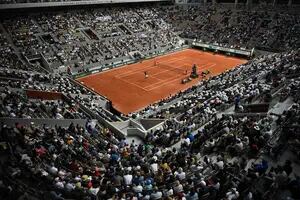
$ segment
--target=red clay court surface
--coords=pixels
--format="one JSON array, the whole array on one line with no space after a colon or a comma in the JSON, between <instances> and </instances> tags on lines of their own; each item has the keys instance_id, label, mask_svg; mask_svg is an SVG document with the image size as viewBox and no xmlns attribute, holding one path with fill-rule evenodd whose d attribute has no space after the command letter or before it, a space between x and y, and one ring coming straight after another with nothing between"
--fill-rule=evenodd
<instances>
[{"instance_id":1,"label":"red clay court surface","mask_svg":"<svg viewBox=\"0 0 300 200\"><path fill-rule=\"evenodd\" d=\"M192 49L187 49L178 52L172 53L147 60L137 63L90 75L77 79L79 81L96 92L106 97L112 101L113 107L122 113L126 114L140 110L145 107L162 99L166 98L179 92L185 90L198 83L202 78L200 77L185 84L181 84L181 80L187 77L191 72L193 64L198 65L198 72L205 70L210 70L210 76L215 76L229 69L234 68L239 65L247 62L247 60L204 52ZM144 72L148 72L148 78L145 78ZM184 72L188 69L188 75Z\"/></svg>"}]
</instances>

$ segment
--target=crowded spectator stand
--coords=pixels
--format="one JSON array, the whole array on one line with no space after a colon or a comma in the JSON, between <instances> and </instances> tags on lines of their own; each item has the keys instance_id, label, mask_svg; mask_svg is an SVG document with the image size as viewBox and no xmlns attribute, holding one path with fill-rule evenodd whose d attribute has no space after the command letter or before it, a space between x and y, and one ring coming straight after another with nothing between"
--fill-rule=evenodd
<instances>
[{"instance_id":1,"label":"crowded spectator stand","mask_svg":"<svg viewBox=\"0 0 300 200\"><path fill-rule=\"evenodd\" d=\"M43 13L1 19L0 26L1 61L0 80L0 122L0 199L195 199L299 199L299 146L299 107L299 35L296 28L299 24L299 16L285 11L279 12L273 9L265 11L241 11L207 7L203 9L196 7L162 6L149 6L117 7ZM183 38L199 38L207 43L238 49L260 45L267 49L276 49L281 51L255 57L244 64L214 77L209 77L191 88L126 116L118 116L110 112L108 100L74 80L70 74L87 71L98 65L104 68L108 65L128 58L130 52L137 51L146 56L155 55L162 50L171 49L178 45L179 35ZM139 120L158 122L143 131L144 137L142 141L136 138L126 137L117 125L145 126L138 124ZM60 71L62 65L67 66L69 73ZM199 75L196 66L191 75ZM283 29L287 37L281 37Z\"/></svg>"}]
</instances>

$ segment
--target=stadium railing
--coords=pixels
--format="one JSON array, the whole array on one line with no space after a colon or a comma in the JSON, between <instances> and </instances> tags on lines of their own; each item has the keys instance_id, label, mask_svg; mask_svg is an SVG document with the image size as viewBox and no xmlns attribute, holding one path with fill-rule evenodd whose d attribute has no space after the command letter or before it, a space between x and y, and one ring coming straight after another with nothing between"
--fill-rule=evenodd
<instances>
[{"instance_id":1,"label":"stadium railing","mask_svg":"<svg viewBox=\"0 0 300 200\"><path fill-rule=\"evenodd\" d=\"M215 52L224 52L222 53L233 55L245 57L249 58L253 56L254 54L254 48L250 50L244 49L240 49L225 47L213 44L208 44L200 42L194 41L192 44L192 46L200 48L204 50L207 50Z\"/></svg>"}]
</instances>

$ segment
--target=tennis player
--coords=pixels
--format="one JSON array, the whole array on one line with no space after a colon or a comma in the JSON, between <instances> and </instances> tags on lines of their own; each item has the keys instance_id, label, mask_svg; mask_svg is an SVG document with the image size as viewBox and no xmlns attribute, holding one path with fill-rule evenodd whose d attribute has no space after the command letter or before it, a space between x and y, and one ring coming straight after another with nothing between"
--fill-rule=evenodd
<instances>
[{"instance_id":1,"label":"tennis player","mask_svg":"<svg viewBox=\"0 0 300 200\"><path fill-rule=\"evenodd\" d=\"M147 71L144 71L145 80L146 79L148 78L148 74Z\"/></svg>"}]
</instances>

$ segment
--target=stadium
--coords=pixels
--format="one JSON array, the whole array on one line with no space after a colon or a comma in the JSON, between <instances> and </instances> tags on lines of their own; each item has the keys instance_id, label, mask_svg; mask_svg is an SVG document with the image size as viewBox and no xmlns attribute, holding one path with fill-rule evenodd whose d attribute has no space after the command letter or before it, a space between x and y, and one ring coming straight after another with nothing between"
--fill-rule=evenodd
<instances>
[{"instance_id":1,"label":"stadium","mask_svg":"<svg viewBox=\"0 0 300 200\"><path fill-rule=\"evenodd\" d=\"M296 0L0 0L0 174L0 200L174 200L300 200L300 12L300 1Z\"/></svg>"}]
</instances>

